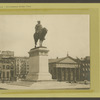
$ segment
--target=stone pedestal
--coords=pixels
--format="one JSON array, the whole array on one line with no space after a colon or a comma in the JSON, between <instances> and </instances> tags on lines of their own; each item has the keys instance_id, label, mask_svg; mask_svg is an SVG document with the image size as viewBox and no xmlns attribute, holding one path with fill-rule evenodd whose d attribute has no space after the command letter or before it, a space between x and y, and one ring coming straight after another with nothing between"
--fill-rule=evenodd
<instances>
[{"instance_id":1,"label":"stone pedestal","mask_svg":"<svg viewBox=\"0 0 100 100\"><path fill-rule=\"evenodd\" d=\"M34 48L29 51L29 73L26 78L26 79L32 81L41 81L52 80L51 74L49 73L48 60L48 53L49 49L48 51L46 47L45 48L41 47L37 47L39 48Z\"/></svg>"}]
</instances>

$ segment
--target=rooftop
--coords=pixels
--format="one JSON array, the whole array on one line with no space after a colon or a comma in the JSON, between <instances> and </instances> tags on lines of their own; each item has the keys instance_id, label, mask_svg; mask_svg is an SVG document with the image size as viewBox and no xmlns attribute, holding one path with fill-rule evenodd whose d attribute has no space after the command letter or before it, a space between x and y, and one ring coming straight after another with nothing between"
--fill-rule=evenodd
<instances>
[{"instance_id":1,"label":"rooftop","mask_svg":"<svg viewBox=\"0 0 100 100\"><path fill-rule=\"evenodd\" d=\"M67 56L67 57L58 58L54 59L49 59L49 63L59 63L57 62L66 63L76 63L77 62L76 59L72 58L71 56Z\"/></svg>"}]
</instances>

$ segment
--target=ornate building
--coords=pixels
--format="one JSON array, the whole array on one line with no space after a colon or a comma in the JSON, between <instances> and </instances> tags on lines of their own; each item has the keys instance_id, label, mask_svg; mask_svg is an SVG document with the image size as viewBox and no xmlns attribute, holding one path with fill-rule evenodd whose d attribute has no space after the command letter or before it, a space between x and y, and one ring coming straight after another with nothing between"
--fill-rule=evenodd
<instances>
[{"instance_id":1,"label":"ornate building","mask_svg":"<svg viewBox=\"0 0 100 100\"><path fill-rule=\"evenodd\" d=\"M67 57L54 59L49 59L49 70L52 75L53 80L54 79L58 79L56 80L61 81L74 82L88 80L89 82L90 78L90 69L89 71L90 65L89 66L90 61L88 56L88 60L85 58L84 60L76 59L73 58L67 55ZM84 68L84 72L83 70Z\"/></svg>"}]
</instances>

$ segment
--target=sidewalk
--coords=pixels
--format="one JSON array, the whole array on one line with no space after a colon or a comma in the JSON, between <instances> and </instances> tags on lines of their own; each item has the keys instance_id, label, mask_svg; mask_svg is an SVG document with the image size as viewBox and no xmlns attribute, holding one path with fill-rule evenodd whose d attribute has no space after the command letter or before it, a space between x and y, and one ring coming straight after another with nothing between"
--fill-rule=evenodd
<instances>
[{"instance_id":1,"label":"sidewalk","mask_svg":"<svg viewBox=\"0 0 100 100\"><path fill-rule=\"evenodd\" d=\"M59 82L34 82L20 81L20 82L6 83L0 83L0 88L9 89L31 89L35 90L44 89L89 89L90 88L90 84L84 85L86 84L73 83Z\"/></svg>"}]
</instances>

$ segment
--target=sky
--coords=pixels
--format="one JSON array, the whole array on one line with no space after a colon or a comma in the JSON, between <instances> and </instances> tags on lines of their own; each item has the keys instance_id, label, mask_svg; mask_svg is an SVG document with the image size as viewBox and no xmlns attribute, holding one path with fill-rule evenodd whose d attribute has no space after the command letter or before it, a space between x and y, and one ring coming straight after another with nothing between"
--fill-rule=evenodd
<instances>
[{"instance_id":1,"label":"sky","mask_svg":"<svg viewBox=\"0 0 100 100\"><path fill-rule=\"evenodd\" d=\"M34 42L33 35L35 32L35 25L36 25L38 20L40 20L43 27L46 27L48 30L48 32L45 38L47 39L45 41L44 39L43 46L47 47L49 51L49 55L48 53L49 58L63 57L67 56L67 52L71 57L77 57L82 58L90 55L90 31L89 33L90 28L89 15L77 14L71 15L67 14L65 15L0 15L0 49L1 51L5 51L9 50L10 51L14 51L14 55L17 56L29 56L28 52L29 52L30 49L34 48Z\"/></svg>"}]
</instances>

